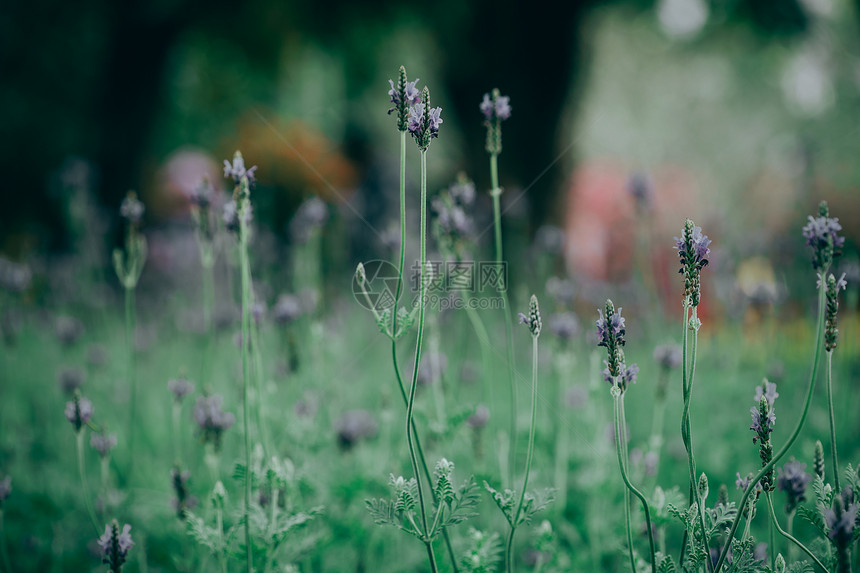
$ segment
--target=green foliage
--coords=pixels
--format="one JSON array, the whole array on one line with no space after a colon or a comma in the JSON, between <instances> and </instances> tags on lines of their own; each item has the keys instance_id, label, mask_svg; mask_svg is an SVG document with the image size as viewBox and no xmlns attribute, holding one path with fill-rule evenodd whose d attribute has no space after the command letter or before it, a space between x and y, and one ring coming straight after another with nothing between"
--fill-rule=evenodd
<instances>
[{"instance_id":1,"label":"green foliage","mask_svg":"<svg viewBox=\"0 0 860 573\"><path fill-rule=\"evenodd\" d=\"M554 494L555 490L552 488L547 488L533 492L526 492L521 512L516 524L516 527L523 523L529 523L536 514L545 509L548 505L554 501ZM504 493L500 492L493 488L485 481L484 484L485 489L490 493L494 501L505 517L510 525L514 526L514 517L516 498L516 491L505 488Z\"/></svg>"},{"instance_id":2,"label":"green foliage","mask_svg":"<svg viewBox=\"0 0 860 573\"><path fill-rule=\"evenodd\" d=\"M462 569L465 573L491 573L497 570L498 566L502 563L504 547L500 535L495 532L488 534L474 528L470 528L468 534L470 545L460 562Z\"/></svg>"}]
</instances>

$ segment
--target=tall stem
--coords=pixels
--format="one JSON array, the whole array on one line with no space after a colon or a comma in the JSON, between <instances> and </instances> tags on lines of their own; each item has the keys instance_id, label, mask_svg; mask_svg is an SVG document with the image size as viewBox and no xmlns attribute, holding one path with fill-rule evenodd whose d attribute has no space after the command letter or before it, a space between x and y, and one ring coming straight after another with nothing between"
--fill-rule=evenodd
<instances>
[{"instance_id":1,"label":"tall stem","mask_svg":"<svg viewBox=\"0 0 860 573\"><path fill-rule=\"evenodd\" d=\"M831 448L835 487L836 492L841 492L837 451L834 410L833 403L832 380L832 351L826 351L827 366L826 371L826 384L829 414L830 435L831 441Z\"/></svg>"},{"instance_id":2,"label":"tall stem","mask_svg":"<svg viewBox=\"0 0 860 573\"><path fill-rule=\"evenodd\" d=\"M513 460L516 455L516 429L517 399L513 345L513 330L509 302L507 294L507 282L502 285L501 293L504 305L508 377L509 382L511 405L510 434L510 455ZM491 195L493 199L494 227L495 257L499 278L503 278L503 253L501 219L500 196L502 191L499 186L498 171L498 154L490 153L490 161L491 183L492 184ZM509 482L513 488L513 463L509 463Z\"/></svg>"},{"instance_id":3,"label":"tall stem","mask_svg":"<svg viewBox=\"0 0 860 573\"><path fill-rule=\"evenodd\" d=\"M643 507L645 515L646 525L649 540L650 560L652 573L656 573L656 563L655 546L653 536L650 508L645 497L630 481L627 472L626 461L622 452L624 447L622 437L626 431L623 424L623 401L622 393L618 392L614 398L615 410L616 449L619 465L623 480L630 492L639 499Z\"/></svg>"},{"instance_id":4,"label":"tall stem","mask_svg":"<svg viewBox=\"0 0 860 573\"><path fill-rule=\"evenodd\" d=\"M76 432L76 438L77 458L79 471L85 504L90 518L97 533L99 532L99 527L93 507L87 480L84 459L84 433L83 429Z\"/></svg>"},{"instance_id":5,"label":"tall stem","mask_svg":"<svg viewBox=\"0 0 860 573\"><path fill-rule=\"evenodd\" d=\"M4 514L2 508L0 508L0 552L2 555L4 570L7 573L12 573L12 568L9 557L5 536L5 531Z\"/></svg>"},{"instance_id":6,"label":"tall stem","mask_svg":"<svg viewBox=\"0 0 860 573\"><path fill-rule=\"evenodd\" d=\"M698 505L699 522L702 533L702 540L706 555L710 555L710 550L704 516L704 500L700 497L697 485L695 457L694 459L691 429L690 406L696 366L698 327L692 329L692 347L690 361L690 372L686 379L686 391L684 395L684 407L682 422L686 427L685 442L688 458L688 467L690 475L691 506L694 497ZM692 307L692 316L688 322L685 304L685 315L684 320L689 331L689 322L697 323L697 307ZM712 570L713 566L709 558L706 562L707 570Z\"/></svg>"},{"instance_id":7,"label":"tall stem","mask_svg":"<svg viewBox=\"0 0 860 573\"><path fill-rule=\"evenodd\" d=\"M125 334L127 358L127 378L130 390L129 415L128 421L129 451L129 462L128 477L131 478L135 456L136 409L137 386L135 360L135 336L136 324L135 301L135 286L125 286L125 318L126 330Z\"/></svg>"},{"instance_id":8,"label":"tall stem","mask_svg":"<svg viewBox=\"0 0 860 573\"><path fill-rule=\"evenodd\" d=\"M537 392L538 348L538 337L533 335L532 338L532 382L530 426L526 461L523 484L518 502L516 511L513 517L507 543L506 554L506 561L509 572L513 571L513 542L516 529L519 524L519 521L523 507L530 474L530 469L533 457L536 422Z\"/></svg>"},{"instance_id":9,"label":"tall stem","mask_svg":"<svg viewBox=\"0 0 860 573\"><path fill-rule=\"evenodd\" d=\"M767 491L765 494L770 514L772 530L774 528L784 537L796 545L813 560L818 567L825 573L827 573L827 570L818 558L807 548L800 542L790 534L783 530L778 523L774 509L771 493ZM771 534L771 561L775 560L775 550L773 536Z\"/></svg>"},{"instance_id":10,"label":"tall stem","mask_svg":"<svg viewBox=\"0 0 860 573\"><path fill-rule=\"evenodd\" d=\"M420 217L420 267L419 298L418 302L419 312L415 357L408 403L406 426L407 441L413 473L416 479L423 530L421 536L427 536L429 532L420 473L418 467L412 429L414 406L424 329L425 313L426 279L425 275L426 241L426 150L422 150L420 154L421 162ZM437 571L432 546L429 541L425 541L432 570Z\"/></svg>"},{"instance_id":11,"label":"tall stem","mask_svg":"<svg viewBox=\"0 0 860 573\"><path fill-rule=\"evenodd\" d=\"M812 367L809 378L807 394L800 418L792 433L781 449L774 455L771 461L763 466L751 481L744 493L738 507L744 507L755 486L764 475L772 469L787 452L797 439L808 415L815 385L817 371L819 367L823 324L823 312L825 301L826 288L825 281L821 281L819 292L816 337ZM714 573L718 573L725 559L737 529L742 511L738 512L732 524L726 543L721 552L718 562L714 569Z\"/></svg>"},{"instance_id":12,"label":"tall stem","mask_svg":"<svg viewBox=\"0 0 860 573\"><path fill-rule=\"evenodd\" d=\"M248 399L249 373L249 354L248 349L250 342L250 273L248 272L247 229L244 215L240 213L240 240L239 249L242 298L241 302L242 312L242 363L243 383L242 387L243 403L243 423L245 458L244 489L244 505L243 512L246 553L246 570L251 573L253 560L250 533L250 521L249 517L251 493L251 483L250 479L251 465L250 456L251 448L250 444L249 421L250 412Z\"/></svg>"}]
</instances>

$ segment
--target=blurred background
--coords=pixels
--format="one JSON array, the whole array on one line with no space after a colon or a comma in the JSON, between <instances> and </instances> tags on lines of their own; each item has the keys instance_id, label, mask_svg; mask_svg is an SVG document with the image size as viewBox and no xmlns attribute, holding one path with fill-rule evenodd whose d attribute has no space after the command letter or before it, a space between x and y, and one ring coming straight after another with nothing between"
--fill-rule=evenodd
<instances>
[{"instance_id":1,"label":"blurred background","mask_svg":"<svg viewBox=\"0 0 860 573\"><path fill-rule=\"evenodd\" d=\"M535 478L545 486L556 480L562 495L550 515L572 570L622 570L621 484L615 468L609 405L591 330L597 307L611 295L628 316L629 355L643 367L629 413L641 454L654 411L655 346L680 342L681 288L673 239L690 216L714 242L702 279L701 401L693 406L712 483L729 483L759 462L747 429L753 388L766 375L779 384L786 413L798 410L808 375L815 282L801 228L825 199L847 238L834 272L847 274L835 368L839 427L845 462L857 463L860 396L860 259L860 0L635 0L534 3L441 0L435 3L155 0L4 1L0 3L0 172L4 174L0 220L0 421L0 475L13 475L16 491L7 506L12 555L31 570L82 570L96 562L76 483L66 483L74 466L61 396L82 385L68 383L68 368L86 368L87 387L105 426L122 427L126 401L121 291L110 254L125 241L119 203L133 189L147 207L140 227L150 246L136 301L139 317L134 336L144 391L143 471L126 498L110 500L111 479L104 479L100 515L124 515L151 544L133 570L195 570L209 562L186 554L184 530L171 507L169 444L183 442L167 422L166 380L188 373L202 394L226 395L225 410L240 412L238 276L234 237L217 229L212 346L204 346L207 320L201 319L201 265L189 201L204 175L214 183L220 210L233 187L223 176L223 161L240 148L248 165L257 165L251 259L263 359L255 367L271 398L270 421L282 451L304 465L296 490L330 512L305 571L381 570L403 558L404 570L420 570L421 556L392 532L378 533L363 505L366 498L385 494L388 470L408 472L400 431L403 413L384 346L369 314L354 303L349 284L358 261L395 260L397 252L399 141L387 93L400 65L429 89L445 123L429 151L430 201L462 174L476 183L467 246L476 261L492 257L492 207L481 98L494 87L511 98L512 117L503 124L504 148L499 161L513 315L536 293L546 314L576 312L565 335L541 339L547 400L542 401L537 467L558 467ZM504 364L484 355L462 316L435 312L428 327L450 367L420 391L419 426L427 429L429 455L456 455L460 469L493 481L496 438L508 429ZM666 452L675 464L638 472L656 483L685 485L686 465L676 426L680 396L669 393ZM227 434L223 467L209 479L202 447L187 455L198 497L206 500L217 476L226 477L241 449L238 429ZM407 148L408 262L417 255L419 153L410 141ZM829 429L821 393L793 455L809 462L813 443ZM504 349L502 313L481 312L496 347ZM478 525L503 531L497 511L486 502ZM520 431L524 433L529 381L520 384ZM530 361L521 326L516 350L521 371ZM478 425L466 421L480 403L494 413ZM570 458L558 461L552 441L562 437ZM183 440L192 441L191 417L184 414ZM792 426L787 415L776 431L782 439Z\"/></svg>"},{"instance_id":2,"label":"blurred background","mask_svg":"<svg viewBox=\"0 0 860 573\"><path fill-rule=\"evenodd\" d=\"M610 249L626 244L636 205L624 195L630 175L641 172L653 187L651 222L663 236L676 231L683 216L693 216L739 255L783 253L801 244L777 238L825 196L855 245L860 223L855 119L860 108L860 59L857 3L844 0L661 0L657 2L572 1L546 8L512 2L440 2L431 7L364 1L319 4L260 0L244 3L179 1L43 3L12 0L2 7L0 119L4 135L0 149L5 188L0 220L0 252L15 260L79 249L82 233L96 233L95 243L112 245L121 239L114 222L84 228L75 220L83 200L97 209L114 210L129 189L137 190L148 207L146 225L154 230L185 214L183 193L208 171L219 182L219 162L241 147L249 163L259 165L258 218L279 240L290 241L286 224L304 198L317 194L338 213L347 232L341 238L358 257L380 237L355 220L356 211L381 230L396 218L396 134L387 111L387 79L395 77L399 64L432 88L434 102L443 107L444 132L431 153L431 188L442 188L462 170L483 190L489 187L478 102L494 86L511 97L515 117L506 123L501 173L510 220L521 220L525 237L532 237L544 222L568 229L567 265L599 278L623 279L630 266L623 249L608 262Z\"/></svg>"}]
</instances>

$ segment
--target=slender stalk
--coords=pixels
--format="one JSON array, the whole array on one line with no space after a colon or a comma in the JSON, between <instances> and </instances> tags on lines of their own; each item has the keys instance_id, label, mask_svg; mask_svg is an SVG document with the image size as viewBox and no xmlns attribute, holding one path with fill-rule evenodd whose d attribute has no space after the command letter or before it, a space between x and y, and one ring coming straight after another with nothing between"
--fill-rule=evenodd
<instances>
[{"instance_id":1,"label":"slender stalk","mask_svg":"<svg viewBox=\"0 0 860 573\"><path fill-rule=\"evenodd\" d=\"M216 526L220 542L218 547L223 547L224 543L223 522L223 511L220 506L216 508ZM227 573L227 567L224 552L220 551L216 555L216 559L221 567L222 573Z\"/></svg>"},{"instance_id":2,"label":"slender stalk","mask_svg":"<svg viewBox=\"0 0 860 573\"><path fill-rule=\"evenodd\" d=\"M241 302L242 310L242 348L241 352L242 358L243 388L242 392L243 400L243 423L245 458L244 491L244 503L243 514L246 550L246 570L251 573L253 566L252 546L250 536L250 521L249 517L251 493L250 468L251 464L250 457L251 448L250 444L249 421L250 412L248 399L249 373L249 367L250 321L250 273L248 272L247 229L244 215L240 214L240 240L239 248L242 298Z\"/></svg>"},{"instance_id":3,"label":"slender stalk","mask_svg":"<svg viewBox=\"0 0 860 573\"><path fill-rule=\"evenodd\" d=\"M681 430L682 440L685 446L685 450L689 451L687 446L688 442L688 421L686 409L688 403L688 389L687 382L689 342L689 327L688 320L690 304L689 303L689 298L685 298L683 309L683 317L682 321L683 325L682 368L682 395L685 406L685 410L682 415L681 426ZM689 534L688 530L685 528L683 535L679 559L679 567L683 569ZM689 490L689 505L691 506L693 502L693 492L694 482L691 476ZM694 473L691 469L691 475Z\"/></svg>"},{"instance_id":4,"label":"slender stalk","mask_svg":"<svg viewBox=\"0 0 860 573\"><path fill-rule=\"evenodd\" d=\"M413 419L412 427L415 443L422 469L428 483L432 482L431 475L425 457L416 426ZM396 348L392 344L392 358L400 392L405 406L408 406L408 399L400 370L396 353ZM457 559L447 529L442 529L442 533L451 562L454 573L458 573ZM431 492L435 504L437 501L435 495L431 488Z\"/></svg>"},{"instance_id":5,"label":"slender stalk","mask_svg":"<svg viewBox=\"0 0 860 573\"><path fill-rule=\"evenodd\" d=\"M774 528L784 537L796 545L813 560L818 567L825 573L827 573L827 570L818 558L805 546L790 534L783 530L778 523L773 504L772 497L770 492L765 492L771 520L772 530ZM775 551L773 534L771 534L771 557L772 563L775 558Z\"/></svg>"},{"instance_id":6,"label":"slender stalk","mask_svg":"<svg viewBox=\"0 0 860 573\"><path fill-rule=\"evenodd\" d=\"M793 535L793 521L796 511L796 510L789 512L787 519L787 527L786 529L789 535ZM790 544L787 549L787 561L791 562L793 555L793 548Z\"/></svg>"},{"instance_id":7,"label":"slender stalk","mask_svg":"<svg viewBox=\"0 0 860 573\"><path fill-rule=\"evenodd\" d=\"M136 314L135 309L135 286L125 286L125 320L126 330L125 334L127 357L127 378L130 390L129 416L128 420L129 454L128 477L131 478L135 453L137 383L135 362L136 358L134 345L135 345Z\"/></svg>"},{"instance_id":8,"label":"slender stalk","mask_svg":"<svg viewBox=\"0 0 860 573\"><path fill-rule=\"evenodd\" d=\"M5 530L4 513L1 507L0 510L0 551L2 555L4 570L7 573L12 573L13 570L10 562L7 545L5 537Z\"/></svg>"},{"instance_id":9,"label":"slender stalk","mask_svg":"<svg viewBox=\"0 0 860 573\"><path fill-rule=\"evenodd\" d=\"M251 342L254 359L254 366L257 384L257 403L256 414L259 436L263 444L264 450L267 453L271 451L271 447L267 429L265 423L265 409L264 388L265 378L260 343L261 338L258 325L252 321L250 326ZM250 268L247 271L250 278Z\"/></svg>"},{"instance_id":10,"label":"slender stalk","mask_svg":"<svg viewBox=\"0 0 860 573\"><path fill-rule=\"evenodd\" d=\"M832 459L835 485L835 492L841 492L838 461L834 411L833 402L832 379L832 351L826 351L827 366L826 371L826 385L828 404Z\"/></svg>"},{"instance_id":11,"label":"slender stalk","mask_svg":"<svg viewBox=\"0 0 860 573\"><path fill-rule=\"evenodd\" d=\"M97 533L99 533L99 527L93 507L87 480L84 459L84 437L85 433L81 430L76 433L77 460L85 504L90 518Z\"/></svg>"},{"instance_id":12,"label":"slender stalk","mask_svg":"<svg viewBox=\"0 0 860 573\"><path fill-rule=\"evenodd\" d=\"M819 366L822 341L823 319L823 312L825 301L826 288L825 281L821 281L819 292L816 338L812 367L810 373L806 397L800 418L792 433L782 447L773 457L771 461L763 466L751 481L744 493L738 507L744 507L755 486L764 475L774 467L787 452L797 439L808 415L815 385L817 371ZM738 513L732 524L726 543L721 552L718 562L714 569L714 573L718 573L725 560L729 548L736 532L742 511Z\"/></svg>"},{"instance_id":13,"label":"slender stalk","mask_svg":"<svg viewBox=\"0 0 860 573\"><path fill-rule=\"evenodd\" d=\"M421 163L420 216L420 256L419 311L418 325L415 356L409 398L407 406L406 427L407 441L413 473L416 479L423 530L421 535L426 537L429 532L420 473L418 467L412 429L415 397L417 386L417 379L420 361L424 330L426 285L425 275L426 247L426 154L426 150L420 151ZM436 565L431 542L425 540L432 572L436 572Z\"/></svg>"},{"instance_id":14,"label":"slender stalk","mask_svg":"<svg viewBox=\"0 0 860 573\"><path fill-rule=\"evenodd\" d=\"M632 573L636 573L636 569L633 548L632 521L630 502L630 491L625 487L624 490L625 529L628 547L628 553L630 561ZM620 447L625 471L629 471L629 456L627 440L626 417L623 407L623 398L620 405L622 410L620 418L621 422L621 434L616 434L615 438L616 442L616 447Z\"/></svg>"},{"instance_id":15,"label":"slender stalk","mask_svg":"<svg viewBox=\"0 0 860 573\"><path fill-rule=\"evenodd\" d=\"M532 352L532 383L531 412L530 425L526 463L523 484L517 508L512 521L506 548L506 557L507 569L509 573L513 571L513 542L516 529L519 523L529 479L530 471L534 450L534 443L536 423L537 391L538 349L538 337L533 335L532 338L533 345Z\"/></svg>"},{"instance_id":16,"label":"slender stalk","mask_svg":"<svg viewBox=\"0 0 860 573\"><path fill-rule=\"evenodd\" d=\"M623 408L623 395L619 392L614 398L615 407L616 452L623 480L630 492L639 499L642 504L645 513L646 527L649 539L650 561L652 573L656 573L656 564L655 547L651 523L652 523L650 509L646 499L643 495L630 481L627 473L626 462L622 451L624 447L621 438L622 434L625 430L622 424Z\"/></svg>"},{"instance_id":17,"label":"slender stalk","mask_svg":"<svg viewBox=\"0 0 860 573\"><path fill-rule=\"evenodd\" d=\"M769 541L770 565L772 570L776 569L775 568L776 548L775 533L774 529L775 517L769 521ZM770 505L770 499L768 499L768 505Z\"/></svg>"},{"instance_id":18,"label":"slender stalk","mask_svg":"<svg viewBox=\"0 0 860 573\"><path fill-rule=\"evenodd\" d=\"M174 458L176 460L180 460L182 455L182 450L181 446L179 429L181 414L181 404L175 399L172 406L172 422L173 436Z\"/></svg>"},{"instance_id":19,"label":"slender stalk","mask_svg":"<svg viewBox=\"0 0 860 573\"><path fill-rule=\"evenodd\" d=\"M698 491L696 473L696 466L693 451L690 414L690 405L695 374L697 350L698 329L694 328L692 332L692 345L690 361L690 371L688 377L685 370L686 385L686 391L684 395L684 408L682 420L686 430L685 443L688 459L688 467L690 474L690 480L691 506L694 497L698 505L698 514L702 535L702 539L706 555L710 555L709 541L705 523L703 502ZM697 307L693 306L690 322L697 322ZM706 562L706 566L709 571L714 569L709 558ZM684 320L689 330L686 308L686 304Z\"/></svg>"},{"instance_id":20,"label":"slender stalk","mask_svg":"<svg viewBox=\"0 0 860 573\"><path fill-rule=\"evenodd\" d=\"M507 366L510 390L511 408L510 431L510 457L516 457L516 431L517 397L515 377L515 368L513 346L513 330L506 282L501 290L504 306L507 358ZM493 199L494 227L495 259L498 273L502 273L503 257L500 199L501 191L498 176L498 154L490 153L490 161L491 183L492 184L491 195ZM513 487L513 463L509 463L509 482Z\"/></svg>"}]
</instances>

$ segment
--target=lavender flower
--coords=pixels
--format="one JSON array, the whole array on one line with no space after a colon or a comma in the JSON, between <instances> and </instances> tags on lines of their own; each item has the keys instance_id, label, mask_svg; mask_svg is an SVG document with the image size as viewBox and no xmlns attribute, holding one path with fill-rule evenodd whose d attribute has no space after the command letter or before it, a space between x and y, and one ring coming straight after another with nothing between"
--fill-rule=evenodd
<instances>
[{"instance_id":1,"label":"lavender flower","mask_svg":"<svg viewBox=\"0 0 860 573\"><path fill-rule=\"evenodd\" d=\"M617 311L611 301L607 301L606 310L606 315L604 316L603 310L598 308L599 317L596 323L597 330L598 346L611 347L615 345L624 346L625 342L624 338L625 334L625 318L621 316L622 308L618 306Z\"/></svg>"},{"instance_id":2,"label":"lavender flower","mask_svg":"<svg viewBox=\"0 0 860 573\"><path fill-rule=\"evenodd\" d=\"M225 203L223 207L222 219L227 230L234 233L239 233L240 222L237 205L236 201L232 199ZM244 210L243 216L246 226L250 226L253 220L253 209L249 202Z\"/></svg>"},{"instance_id":3,"label":"lavender flower","mask_svg":"<svg viewBox=\"0 0 860 573\"><path fill-rule=\"evenodd\" d=\"M776 384L764 379L762 385L756 387L756 391L754 397L755 402L759 402L763 395L766 399L771 409L774 405L775 401L779 396L779 394L776 390Z\"/></svg>"},{"instance_id":4,"label":"lavender flower","mask_svg":"<svg viewBox=\"0 0 860 573\"><path fill-rule=\"evenodd\" d=\"M837 219L829 217L829 210L826 202L822 201L819 207L819 217L809 216L807 225L803 227L802 232L807 244L813 251L812 265L815 270L824 272L832 263L834 258L844 244L845 238L837 234L842 228Z\"/></svg>"},{"instance_id":5,"label":"lavender flower","mask_svg":"<svg viewBox=\"0 0 860 573\"><path fill-rule=\"evenodd\" d=\"M122 202L120 208L120 213L121 217L127 220L132 226L139 226L142 221L142 218L145 211L145 208L142 202L138 200L137 195L134 191L129 191L126 197Z\"/></svg>"},{"instance_id":6,"label":"lavender flower","mask_svg":"<svg viewBox=\"0 0 860 573\"><path fill-rule=\"evenodd\" d=\"M0 287L12 293L19 293L24 291L30 286L32 278L32 273L29 267L25 264L21 264L15 263L3 257L0 257Z\"/></svg>"},{"instance_id":7,"label":"lavender flower","mask_svg":"<svg viewBox=\"0 0 860 573\"><path fill-rule=\"evenodd\" d=\"M318 197L313 196L302 203L297 210L290 223L290 231L295 241L301 244L305 244L311 237L313 233L324 225L329 215L327 204Z\"/></svg>"},{"instance_id":8,"label":"lavender flower","mask_svg":"<svg viewBox=\"0 0 860 573\"><path fill-rule=\"evenodd\" d=\"M681 366L682 360L682 350L680 346L676 345L662 345L656 347L653 354L654 360L659 364L662 369L667 371L675 369Z\"/></svg>"},{"instance_id":9,"label":"lavender flower","mask_svg":"<svg viewBox=\"0 0 860 573\"><path fill-rule=\"evenodd\" d=\"M487 133L485 148L489 154L498 156L502 150L502 143L501 122L508 119L511 114L511 107L509 101L509 97L501 95L498 89L493 89L489 94L485 94L479 108L484 116Z\"/></svg>"},{"instance_id":10,"label":"lavender flower","mask_svg":"<svg viewBox=\"0 0 860 573\"><path fill-rule=\"evenodd\" d=\"M812 480L812 476L805 472L806 464L795 460L791 460L778 470L777 487L780 491L784 491L787 497L786 506L786 513L792 513L800 502L806 501L805 494L806 488Z\"/></svg>"},{"instance_id":11,"label":"lavender flower","mask_svg":"<svg viewBox=\"0 0 860 573\"><path fill-rule=\"evenodd\" d=\"M167 385L169 390L173 395L176 402L180 403L184 397L190 394L194 391L195 387L194 383L181 376L178 378L169 380Z\"/></svg>"},{"instance_id":12,"label":"lavender flower","mask_svg":"<svg viewBox=\"0 0 860 573\"><path fill-rule=\"evenodd\" d=\"M816 476L824 480L825 474L825 468L823 446L820 440L816 440L814 447L813 469Z\"/></svg>"},{"instance_id":13,"label":"lavender flower","mask_svg":"<svg viewBox=\"0 0 860 573\"><path fill-rule=\"evenodd\" d=\"M76 433L80 432L83 426L91 420L94 410L92 403L87 398L81 397L80 393L76 391L75 395L73 400L66 403L65 410L65 415L67 419L73 426Z\"/></svg>"},{"instance_id":14,"label":"lavender flower","mask_svg":"<svg viewBox=\"0 0 860 573\"><path fill-rule=\"evenodd\" d=\"M429 147L431 140L438 137L439 128L443 121L441 118L441 108L438 107L434 108L430 107L430 102L429 89L425 86L421 97L422 103L417 103L410 108L407 129L413 137L421 151L426 151Z\"/></svg>"},{"instance_id":15,"label":"lavender flower","mask_svg":"<svg viewBox=\"0 0 860 573\"><path fill-rule=\"evenodd\" d=\"M617 381L622 392L626 390L630 385L636 383L639 370L638 365L634 363L629 366L624 366L622 369ZM616 378L611 373L608 361L604 361L606 368L601 372L605 380L610 386L614 386L616 382Z\"/></svg>"},{"instance_id":16,"label":"lavender flower","mask_svg":"<svg viewBox=\"0 0 860 573\"><path fill-rule=\"evenodd\" d=\"M765 388L763 392L761 386L757 387L756 395L757 401L757 406L750 409L752 420L750 428L756 434L753 438L753 443L759 441L760 457L764 468L773 458L773 446L770 438L775 422L775 413L773 405L778 394L774 385L765 380L764 384ZM761 485L765 491L774 491L774 472L772 467L761 479Z\"/></svg>"},{"instance_id":17,"label":"lavender flower","mask_svg":"<svg viewBox=\"0 0 860 573\"><path fill-rule=\"evenodd\" d=\"M255 182L255 172L258 166L254 166L249 169L246 169L243 157L240 151L237 150L234 155L232 165L229 160L224 160L224 177L228 178L232 177L236 185L239 185L243 178L247 178L248 182L251 183Z\"/></svg>"},{"instance_id":18,"label":"lavender flower","mask_svg":"<svg viewBox=\"0 0 860 573\"><path fill-rule=\"evenodd\" d=\"M654 193L654 183L646 173L638 172L629 177L626 187L627 192L635 199L637 209L641 212L649 211L653 203Z\"/></svg>"},{"instance_id":19,"label":"lavender flower","mask_svg":"<svg viewBox=\"0 0 860 573\"><path fill-rule=\"evenodd\" d=\"M84 327L82 322L76 318L65 316L58 316L55 322L55 333L62 345L67 347L72 345L81 337L84 332Z\"/></svg>"},{"instance_id":20,"label":"lavender flower","mask_svg":"<svg viewBox=\"0 0 860 573\"><path fill-rule=\"evenodd\" d=\"M12 476L8 475L0 481L0 509L2 509L3 504L5 501L11 494L12 489L11 482L11 477Z\"/></svg>"},{"instance_id":21,"label":"lavender flower","mask_svg":"<svg viewBox=\"0 0 860 573\"><path fill-rule=\"evenodd\" d=\"M222 398L219 394L210 396L198 398L193 411L193 417L195 422L198 426L200 435L204 443L212 443L216 451L220 449L221 441L223 432L233 426L235 422L235 416L231 413L222 411Z\"/></svg>"},{"instance_id":22,"label":"lavender flower","mask_svg":"<svg viewBox=\"0 0 860 573\"><path fill-rule=\"evenodd\" d=\"M118 521L114 520L110 524L106 525L105 532L98 540L98 545L102 554L102 562L109 565L110 573L118 573L122 571L122 566L126 560L128 552L134 545L130 532L131 526L128 524L124 524L120 533Z\"/></svg>"},{"instance_id":23,"label":"lavender flower","mask_svg":"<svg viewBox=\"0 0 860 573\"><path fill-rule=\"evenodd\" d=\"M460 173L455 181L448 188L448 193L452 199L457 203L464 206L468 206L474 203L476 196L476 190L474 182L469 179L465 174Z\"/></svg>"},{"instance_id":24,"label":"lavender flower","mask_svg":"<svg viewBox=\"0 0 860 573\"><path fill-rule=\"evenodd\" d=\"M117 444L117 437L113 434L93 433L91 437L90 444L99 454L101 458L106 458L110 452Z\"/></svg>"},{"instance_id":25,"label":"lavender flower","mask_svg":"<svg viewBox=\"0 0 860 573\"><path fill-rule=\"evenodd\" d=\"M341 448L345 450L350 449L363 439L372 438L377 434L378 426L371 413L366 410L361 409L359 410L353 410L344 412L336 423L336 430L338 442Z\"/></svg>"},{"instance_id":26,"label":"lavender flower","mask_svg":"<svg viewBox=\"0 0 860 573\"><path fill-rule=\"evenodd\" d=\"M551 315L548 320L548 329L557 337L565 341L571 340L580 334L580 325L577 316L572 312L564 312Z\"/></svg>"},{"instance_id":27,"label":"lavender flower","mask_svg":"<svg viewBox=\"0 0 860 573\"><path fill-rule=\"evenodd\" d=\"M198 209L203 210L211 206L215 196L215 189L209 178L204 176L201 180L198 185L193 188L189 191L187 196L192 206Z\"/></svg>"},{"instance_id":28,"label":"lavender flower","mask_svg":"<svg viewBox=\"0 0 860 573\"><path fill-rule=\"evenodd\" d=\"M854 539L854 531L857 523L858 505L853 499L854 495L850 487L846 487L841 494L834 496L832 508L825 511L825 521L828 531L828 537L832 540L836 550L836 573L850 573L850 549Z\"/></svg>"},{"instance_id":29,"label":"lavender flower","mask_svg":"<svg viewBox=\"0 0 860 573\"><path fill-rule=\"evenodd\" d=\"M496 88L491 95L490 93L484 93L483 100L479 107L487 121L497 120L501 121L509 119L511 114L510 98L507 96L501 96Z\"/></svg>"},{"instance_id":30,"label":"lavender flower","mask_svg":"<svg viewBox=\"0 0 860 573\"><path fill-rule=\"evenodd\" d=\"M845 279L845 273L837 280L832 273L827 277L826 294L825 319L825 334L824 338L826 351L831 352L836 348L838 336L837 320L838 310L838 294L839 290L845 290L847 286Z\"/></svg>"},{"instance_id":31,"label":"lavender flower","mask_svg":"<svg viewBox=\"0 0 860 573\"><path fill-rule=\"evenodd\" d=\"M82 369L75 368L64 368L57 373L57 380L59 385L63 392L70 394L82 386L86 377Z\"/></svg>"},{"instance_id":32,"label":"lavender flower","mask_svg":"<svg viewBox=\"0 0 860 573\"><path fill-rule=\"evenodd\" d=\"M189 493L188 488L188 482L190 478L190 472L186 471L180 471L179 466L175 466L170 470L171 484L176 495L172 501L172 505L179 519L185 519L185 511L195 508L198 502L197 498Z\"/></svg>"},{"instance_id":33,"label":"lavender flower","mask_svg":"<svg viewBox=\"0 0 860 573\"><path fill-rule=\"evenodd\" d=\"M535 338L539 337L542 326L542 322L539 308L538 301L535 295L532 295L530 299L528 316L522 313L518 313L519 321L520 324L526 324L533 337Z\"/></svg>"},{"instance_id":34,"label":"lavender flower","mask_svg":"<svg viewBox=\"0 0 860 573\"><path fill-rule=\"evenodd\" d=\"M421 93L417 87L418 79L408 82L406 71L404 66L400 66L397 84L392 80L388 79L391 87L388 93L390 97L390 102L395 106L388 110L389 115L397 111L397 129L402 132L407 130L408 126L408 118L409 108L420 103L421 99Z\"/></svg>"},{"instance_id":35,"label":"lavender flower","mask_svg":"<svg viewBox=\"0 0 860 573\"><path fill-rule=\"evenodd\" d=\"M273 318L276 323L283 326L292 322L298 318L303 314L303 306L299 297L288 293L284 293L279 296L273 309Z\"/></svg>"},{"instance_id":36,"label":"lavender flower","mask_svg":"<svg viewBox=\"0 0 860 573\"><path fill-rule=\"evenodd\" d=\"M466 420L466 424L471 428L476 429L486 427L490 417L490 412L488 408L485 404L478 404L474 413Z\"/></svg>"},{"instance_id":37,"label":"lavender flower","mask_svg":"<svg viewBox=\"0 0 860 573\"><path fill-rule=\"evenodd\" d=\"M675 247L678 251L681 265L679 273L684 275L685 281L685 300L688 300L693 307L697 307L700 299L700 272L708 263L707 256L710 252L709 245L712 241L702 233L702 229L694 224L692 220L686 219L681 238L675 237Z\"/></svg>"}]
</instances>

